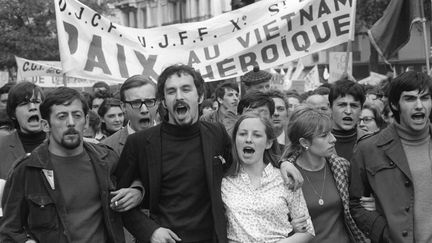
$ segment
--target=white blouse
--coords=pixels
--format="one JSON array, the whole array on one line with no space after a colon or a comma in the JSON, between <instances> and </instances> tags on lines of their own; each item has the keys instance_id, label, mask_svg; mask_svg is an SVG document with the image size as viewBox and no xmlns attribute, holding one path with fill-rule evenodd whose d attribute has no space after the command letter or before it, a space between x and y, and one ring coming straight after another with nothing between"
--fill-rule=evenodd
<instances>
[{"instance_id":1,"label":"white blouse","mask_svg":"<svg viewBox=\"0 0 432 243\"><path fill-rule=\"evenodd\" d=\"M238 175L234 177L227 177L223 178L221 191L228 221L228 225L227 234L229 242L276 242L288 237L288 235L292 230L288 214L293 218L299 217L303 214L309 216L306 203L301 190L300 189L294 192L285 185L279 170L268 164L263 172L259 187L254 188L248 176L244 171L240 171ZM307 222L309 226L308 232L314 235L314 231L310 216Z\"/></svg>"}]
</instances>

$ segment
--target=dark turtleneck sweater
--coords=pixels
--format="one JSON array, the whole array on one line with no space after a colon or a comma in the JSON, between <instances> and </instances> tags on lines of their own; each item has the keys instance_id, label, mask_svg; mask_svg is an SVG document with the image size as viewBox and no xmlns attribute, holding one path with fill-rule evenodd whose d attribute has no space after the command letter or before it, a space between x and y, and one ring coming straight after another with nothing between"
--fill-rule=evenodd
<instances>
[{"instance_id":1,"label":"dark turtleneck sweater","mask_svg":"<svg viewBox=\"0 0 432 243\"><path fill-rule=\"evenodd\" d=\"M31 133L25 134L27 133L22 133L20 129L17 130L19 138L22 143L24 149L26 153L30 153L31 152L44 141L46 137L46 133L43 131L42 131L35 133Z\"/></svg>"},{"instance_id":2,"label":"dark turtleneck sweater","mask_svg":"<svg viewBox=\"0 0 432 243\"><path fill-rule=\"evenodd\" d=\"M414 191L414 237L416 242L432 242L432 216L432 189L432 160L431 153L432 149L429 124L423 129L419 131L413 131L396 123L394 123L397 132L400 138L408 163L411 173Z\"/></svg>"},{"instance_id":3,"label":"dark turtleneck sweater","mask_svg":"<svg viewBox=\"0 0 432 243\"><path fill-rule=\"evenodd\" d=\"M349 130L334 130L333 128L332 132L336 139L335 148L338 156L342 157L350 161L353 155L354 146L355 146L357 138L357 129L355 126L353 129Z\"/></svg>"},{"instance_id":4,"label":"dark turtleneck sweater","mask_svg":"<svg viewBox=\"0 0 432 243\"><path fill-rule=\"evenodd\" d=\"M213 230L213 220L211 210L211 202L208 188L202 149L200 130L200 123L198 122L190 126L177 126L164 122L161 127L162 149L162 169L160 193L158 208L158 212L155 212L157 221L164 227L169 228L181 238L183 242L194 242L208 240L212 240Z\"/></svg>"}]
</instances>

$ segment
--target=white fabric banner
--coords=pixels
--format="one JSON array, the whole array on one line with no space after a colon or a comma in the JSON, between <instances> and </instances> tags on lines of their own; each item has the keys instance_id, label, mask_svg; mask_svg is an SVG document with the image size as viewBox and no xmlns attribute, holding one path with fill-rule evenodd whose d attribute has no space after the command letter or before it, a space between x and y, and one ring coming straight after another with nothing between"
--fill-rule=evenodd
<instances>
[{"instance_id":1,"label":"white fabric banner","mask_svg":"<svg viewBox=\"0 0 432 243\"><path fill-rule=\"evenodd\" d=\"M55 0L55 5L60 52L63 71L69 76L100 80L101 79L122 82L131 75L143 74L156 79L165 67L178 63L188 64L200 71L206 81L211 81L240 76L253 69L256 64L262 69L267 69L331 47L346 42L355 34L351 27L354 21L356 0L272 0L260 1L240 9L223 14L201 22L171 25L148 29L137 29L116 24L76 0Z\"/></svg>"},{"instance_id":2,"label":"white fabric banner","mask_svg":"<svg viewBox=\"0 0 432 243\"><path fill-rule=\"evenodd\" d=\"M62 76L61 65L59 61L38 61L30 60L22 58L15 56L17 67L17 80L20 81L28 77L41 76Z\"/></svg>"}]
</instances>

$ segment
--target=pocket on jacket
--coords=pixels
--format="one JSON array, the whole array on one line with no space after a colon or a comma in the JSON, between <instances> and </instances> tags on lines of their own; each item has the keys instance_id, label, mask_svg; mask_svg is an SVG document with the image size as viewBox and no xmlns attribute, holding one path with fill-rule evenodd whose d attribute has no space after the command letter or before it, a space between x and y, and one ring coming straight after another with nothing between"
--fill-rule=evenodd
<instances>
[{"instance_id":1,"label":"pocket on jacket","mask_svg":"<svg viewBox=\"0 0 432 243\"><path fill-rule=\"evenodd\" d=\"M29 202L28 223L30 228L43 228L50 229L57 228L57 220L58 222L56 208L53 200L49 196L41 194L31 194L27 197Z\"/></svg>"},{"instance_id":2,"label":"pocket on jacket","mask_svg":"<svg viewBox=\"0 0 432 243\"><path fill-rule=\"evenodd\" d=\"M390 169L393 169L397 166L392 162L390 163L380 163L376 164L373 166L367 168L367 171L373 176L380 172L383 172Z\"/></svg>"}]
</instances>

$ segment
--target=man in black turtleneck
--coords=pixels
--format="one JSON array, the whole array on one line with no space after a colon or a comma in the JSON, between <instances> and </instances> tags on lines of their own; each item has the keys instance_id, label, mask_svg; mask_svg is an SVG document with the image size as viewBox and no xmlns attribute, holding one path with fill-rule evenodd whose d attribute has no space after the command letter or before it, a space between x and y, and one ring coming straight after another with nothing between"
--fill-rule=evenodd
<instances>
[{"instance_id":1,"label":"man in black turtleneck","mask_svg":"<svg viewBox=\"0 0 432 243\"><path fill-rule=\"evenodd\" d=\"M335 149L337 154L345 159L350 160L352 156L354 147L358 138L357 129L357 125L363 103L364 103L365 99L364 91L360 85L352 81L344 79L335 82L330 89L329 100L332 111L333 128L332 132L336 139Z\"/></svg>"},{"instance_id":2,"label":"man in black turtleneck","mask_svg":"<svg viewBox=\"0 0 432 243\"><path fill-rule=\"evenodd\" d=\"M44 97L42 90L37 86L30 82L21 82L10 89L7 102L7 114L14 123L16 129L7 135L0 136L0 149L1 153L0 164L0 198L1 200L5 180L11 167L15 160L30 152L44 141L46 136L46 133L42 131L40 114L39 110L39 106Z\"/></svg>"},{"instance_id":3,"label":"man in black turtleneck","mask_svg":"<svg viewBox=\"0 0 432 243\"><path fill-rule=\"evenodd\" d=\"M128 187L134 179L138 178L143 182L145 190L143 205L148 211L148 216L137 217L129 211L122 214L125 226L139 241L156 243L167 242L204 243L227 242L226 223L221 195L221 184L224 168L228 168L232 161L230 139L222 124L199 121L198 105L202 102L204 91L204 82L200 74L190 67L185 65L173 65L165 69L158 78L157 89L157 98L167 110L167 116L161 124L129 135L121 155L115 175L118 180L118 187ZM285 161L283 174L294 167Z\"/></svg>"},{"instance_id":4,"label":"man in black turtleneck","mask_svg":"<svg viewBox=\"0 0 432 243\"><path fill-rule=\"evenodd\" d=\"M431 136L432 130L429 119L432 106L431 96L432 92L432 80L426 73L412 71L401 74L390 83L388 99L390 107L395 117L395 121L379 133L369 138L360 141L353 157L351 170L350 199L351 213L359 228L374 242L432 242L432 146ZM360 198L371 194L375 197L376 211L370 211L363 208Z\"/></svg>"}]
</instances>

